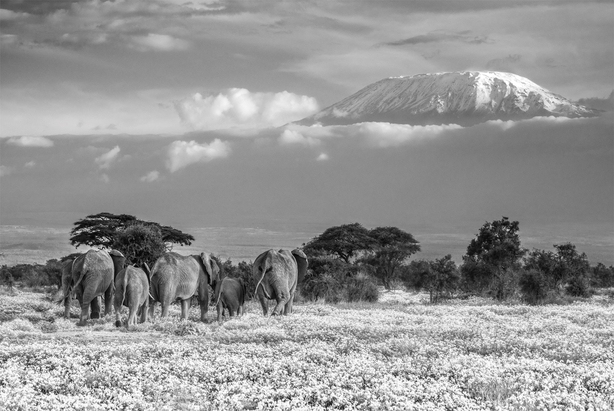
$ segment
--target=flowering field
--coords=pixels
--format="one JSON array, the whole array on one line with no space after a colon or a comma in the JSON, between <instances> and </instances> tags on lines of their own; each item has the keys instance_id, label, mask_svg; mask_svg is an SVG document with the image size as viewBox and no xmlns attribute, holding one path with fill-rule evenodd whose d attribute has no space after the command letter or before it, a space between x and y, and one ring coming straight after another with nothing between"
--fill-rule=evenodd
<instances>
[{"instance_id":1,"label":"flowering field","mask_svg":"<svg viewBox=\"0 0 614 411\"><path fill-rule=\"evenodd\" d=\"M22 292L15 295L0 291L0 409L23 410L87 409L160 410L272 409L457 410L614 410L614 303L606 299L561 306L530 307L467 302L433 306L411 301L403 303L396 300L375 304L296 304L295 313L288 317L262 318L258 305L249 302L244 317L219 324L195 323L198 309L192 307L191 320L179 323L177 307L171 320L142 324L129 331L114 328L112 317L90 322L87 327L75 327L76 319L61 319L62 308L48 301L44 294Z\"/></svg>"}]
</instances>

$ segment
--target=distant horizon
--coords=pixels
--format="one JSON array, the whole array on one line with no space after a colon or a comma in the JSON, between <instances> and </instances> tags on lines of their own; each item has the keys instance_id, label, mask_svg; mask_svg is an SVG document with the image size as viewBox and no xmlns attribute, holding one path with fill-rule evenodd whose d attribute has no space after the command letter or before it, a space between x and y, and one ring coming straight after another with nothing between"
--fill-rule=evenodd
<instances>
[{"instance_id":1,"label":"distant horizon","mask_svg":"<svg viewBox=\"0 0 614 411\"><path fill-rule=\"evenodd\" d=\"M423 258L452 254L456 261L484 222L507 217L520 222L522 244L552 250L552 244L570 241L593 259L610 257L614 248L614 95L612 34L614 2L593 1L537 2L532 1L410 2L258 2L147 0L102 3L80 0L68 2L3 2L0 11L0 225L69 229L74 221L97 212L125 213L188 231L194 227L234 227L228 238L203 230L202 248L212 246L244 257L257 250L242 251L236 234L253 226L267 229L255 243L274 246L301 241L332 226L358 221L367 227L395 226L424 239ZM382 121L332 126L289 126L377 81L393 76L458 71L495 71L515 74L567 99L603 110L598 117L576 118L541 116L523 120L500 118L477 124L411 125ZM41 255L63 249L68 240L50 232L48 238L29 238L28 230L9 239L3 233L0 244L26 256L31 246Z\"/></svg>"}]
</instances>

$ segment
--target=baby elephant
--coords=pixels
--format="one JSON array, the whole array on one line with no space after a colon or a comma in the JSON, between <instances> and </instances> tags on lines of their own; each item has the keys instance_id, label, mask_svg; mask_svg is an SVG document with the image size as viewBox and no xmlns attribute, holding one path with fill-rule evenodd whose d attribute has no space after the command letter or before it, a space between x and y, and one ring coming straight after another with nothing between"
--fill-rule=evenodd
<instances>
[{"instance_id":1,"label":"baby elephant","mask_svg":"<svg viewBox=\"0 0 614 411\"><path fill-rule=\"evenodd\" d=\"M140 316L140 322L147 322L147 313L149 305L149 297L150 271L148 265L144 264L143 269L137 268L131 265L119 272L115 280L114 308L116 315L116 319L115 326L121 327L121 319L120 317L122 306L126 306L130 309L126 326L136 325L136 319L137 311Z\"/></svg>"},{"instance_id":2,"label":"baby elephant","mask_svg":"<svg viewBox=\"0 0 614 411\"><path fill-rule=\"evenodd\" d=\"M243 306L245 301L246 291L245 285L242 279L226 277L216 283L215 295L217 309L218 321L220 323L224 309L228 309L230 316L232 317L236 315L240 316L243 312Z\"/></svg>"}]
</instances>

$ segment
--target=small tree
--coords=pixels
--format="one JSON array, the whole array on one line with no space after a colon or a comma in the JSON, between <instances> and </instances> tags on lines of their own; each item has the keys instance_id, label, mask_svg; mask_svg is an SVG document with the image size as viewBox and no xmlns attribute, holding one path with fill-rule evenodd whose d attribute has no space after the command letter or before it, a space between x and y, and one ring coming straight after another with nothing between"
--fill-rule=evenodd
<instances>
[{"instance_id":1,"label":"small tree","mask_svg":"<svg viewBox=\"0 0 614 411\"><path fill-rule=\"evenodd\" d=\"M597 265L591 268L592 274L591 278L592 280L592 285L595 287L601 287L605 288L614 286L614 266L606 267L603 263L598 263Z\"/></svg>"},{"instance_id":2,"label":"small tree","mask_svg":"<svg viewBox=\"0 0 614 411\"><path fill-rule=\"evenodd\" d=\"M486 269L490 275L489 287L497 299L505 299L510 293L513 287L515 271L518 267L518 262L525 252L522 248L518 234L519 226L518 221L511 221L506 217L501 217L503 219L484 224L475 238L470 243L467 249L467 253L463 258L465 264L472 268L482 270ZM463 270L464 274L469 270Z\"/></svg>"},{"instance_id":3,"label":"small tree","mask_svg":"<svg viewBox=\"0 0 614 411\"><path fill-rule=\"evenodd\" d=\"M433 261L430 264L429 276L427 277L426 288L428 289L430 296L430 302L435 303L439 301L443 295L451 294L453 292L457 289L460 278L459 272L450 254L449 254L444 257Z\"/></svg>"},{"instance_id":4,"label":"small tree","mask_svg":"<svg viewBox=\"0 0 614 411\"><path fill-rule=\"evenodd\" d=\"M166 243L163 240L161 229L154 225L147 225L139 223L135 223L128 227L120 230L115 234L114 241L111 245L111 247L121 252L126 258L127 263L141 268L145 262L151 269L158 258L163 254L169 250Z\"/></svg>"},{"instance_id":5,"label":"small tree","mask_svg":"<svg viewBox=\"0 0 614 411\"><path fill-rule=\"evenodd\" d=\"M303 250L308 257L325 256L331 256L342 259L345 263L350 263L353 258L371 249L373 242L368 230L358 223L353 223L329 228L320 235L316 237L303 246Z\"/></svg>"},{"instance_id":6,"label":"small tree","mask_svg":"<svg viewBox=\"0 0 614 411\"><path fill-rule=\"evenodd\" d=\"M380 279L387 290L391 290L393 282L400 276L400 268L409 258L412 255L420 250L420 246L411 234L404 231L396 227L378 227L368 232L373 242L371 255L363 259L363 263L372 267L375 276Z\"/></svg>"},{"instance_id":7,"label":"small tree","mask_svg":"<svg viewBox=\"0 0 614 411\"><path fill-rule=\"evenodd\" d=\"M523 270L520 275L518 283L523 299L530 304L535 305L540 303L547 295L549 287L547 278L540 270L534 269L530 269L528 270Z\"/></svg>"},{"instance_id":8,"label":"small tree","mask_svg":"<svg viewBox=\"0 0 614 411\"><path fill-rule=\"evenodd\" d=\"M184 245L190 245L194 239L192 235L184 233L170 226L163 226L154 222L148 222L140 220L133 216L124 214L117 215L104 212L93 215L89 215L83 219L74 223L74 227L71 231L70 243L76 247L82 245L103 247L104 248L112 248L118 234L133 225L152 226L159 229L161 238L168 249L171 249L173 244Z\"/></svg>"}]
</instances>

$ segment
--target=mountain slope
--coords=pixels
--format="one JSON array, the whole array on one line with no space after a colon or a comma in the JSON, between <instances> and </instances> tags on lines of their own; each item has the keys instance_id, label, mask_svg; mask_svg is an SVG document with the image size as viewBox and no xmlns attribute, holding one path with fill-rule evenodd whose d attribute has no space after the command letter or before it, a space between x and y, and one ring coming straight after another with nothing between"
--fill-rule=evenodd
<instances>
[{"instance_id":1,"label":"mountain slope","mask_svg":"<svg viewBox=\"0 0 614 411\"><path fill-rule=\"evenodd\" d=\"M542 116L588 117L598 115L598 111L572 102L539 86L526 78L511 73L468 71L462 72L423 74L412 76L393 77L381 80L366 87L341 101L295 123L302 125L340 125L371 121L419 125L432 124L451 124L470 125L494 119L516 120Z\"/></svg>"}]
</instances>

